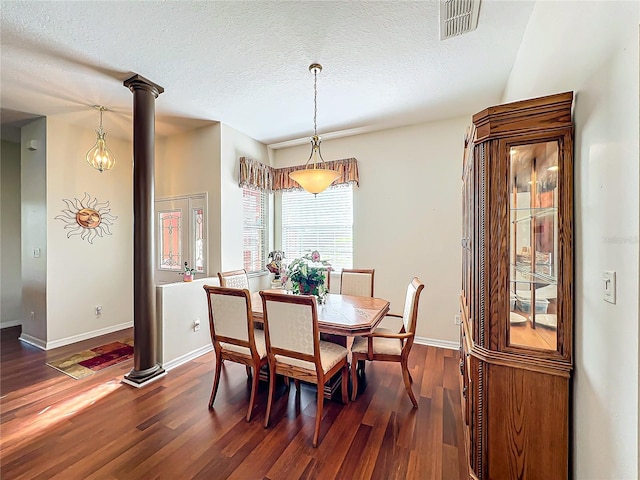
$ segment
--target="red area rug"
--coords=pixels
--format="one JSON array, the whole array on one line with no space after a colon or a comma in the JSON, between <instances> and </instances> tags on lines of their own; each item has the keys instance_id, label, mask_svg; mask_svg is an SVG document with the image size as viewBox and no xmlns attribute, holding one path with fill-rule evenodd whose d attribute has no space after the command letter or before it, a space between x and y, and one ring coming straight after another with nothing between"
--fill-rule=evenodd
<instances>
[{"instance_id":1,"label":"red area rug","mask_svg":"<svg viewBox=\"0 0 640 480\"><path fill-rule=\"evenodd\" d=\"M134 353L133 344L133 339L127 338L122 340L113 342L88 350L71 355L60 360L52 361L46 364L76 379L83 378L93 374L98 371L123 362L132 358Z\"/></svg>"}]
</instances>

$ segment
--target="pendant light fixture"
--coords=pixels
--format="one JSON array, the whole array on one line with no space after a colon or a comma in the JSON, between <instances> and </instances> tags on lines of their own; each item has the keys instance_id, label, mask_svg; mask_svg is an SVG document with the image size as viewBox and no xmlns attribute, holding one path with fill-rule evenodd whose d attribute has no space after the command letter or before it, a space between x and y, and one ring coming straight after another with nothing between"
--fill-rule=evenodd
<instances>
[{"instance_id":1,"label":"pendant light fixture","mask_svg":"<svg viewBox=\"0 0 640 480\"><path fill-rule=\"evenodd\" d=\"M111 151L107 147L105 138L106 134L103 130L102 118L103 112L108 110L106 107L98 105L94 105L94 108L100 112L100 121L99 130L96 130L97 136L96 144L86 153L86 160L88 164L100 172L113 168L115 164L115 157Z\"/></svg>"},{"instance_id":2,"label":"pendant light fixture","mask_svg":"<svg viewBox=\"0 0 640 480\"><path fill-rule=\"evenodd\" d=\"M289 177L298 183L305 190L313 194L317 194L323 191L334 181L341 175L337 171L321 167L326 165L320 150L321 137L317 136L317 76L322 70L322 65L314 63L309 66L309 71L314 74L314 135L310 137L311 145L311 152L304 169L298 170L290 173ZM313 164L309 165L313 158ZM317 167L320 163L320 168Z\"/></svg>"}]
</instances>

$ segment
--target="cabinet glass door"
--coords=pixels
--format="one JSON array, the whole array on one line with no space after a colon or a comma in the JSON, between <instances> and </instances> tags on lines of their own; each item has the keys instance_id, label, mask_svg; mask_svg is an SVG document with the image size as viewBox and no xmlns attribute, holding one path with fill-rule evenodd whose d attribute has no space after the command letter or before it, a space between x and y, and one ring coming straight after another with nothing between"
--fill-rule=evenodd
<instances>
[{"instance_id":1,"label":"cabinet glass door","mask_svg":"<svg viewBox=\"0 0 640 480\"><path fill-rule=\"evenodd\" d=\"M510 301L509 344L548 350L557 350L557 281L558 227L558 191L559 145L557 141L510 146Z\"/></svg>"}]
</instances>

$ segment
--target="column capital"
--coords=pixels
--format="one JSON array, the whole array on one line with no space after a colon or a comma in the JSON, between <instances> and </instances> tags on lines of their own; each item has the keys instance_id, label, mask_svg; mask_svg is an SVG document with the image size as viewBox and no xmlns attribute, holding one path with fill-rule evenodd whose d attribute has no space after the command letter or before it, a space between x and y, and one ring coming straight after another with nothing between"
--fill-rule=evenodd
<instances>
[{"instance_id":1,"label":"column capital","mask_svg":"<svg viewBox=\"0 0 640 480\"><path fill-rule=\"evenodd\" d=\"M123 85L131 90L132 93L135 90L145 90L153 93L156 98L162 93L164 92L164 88L145 78L138 74L136 74L131 77L127 79L123 82Z\"/></svg>"}]
</instances>

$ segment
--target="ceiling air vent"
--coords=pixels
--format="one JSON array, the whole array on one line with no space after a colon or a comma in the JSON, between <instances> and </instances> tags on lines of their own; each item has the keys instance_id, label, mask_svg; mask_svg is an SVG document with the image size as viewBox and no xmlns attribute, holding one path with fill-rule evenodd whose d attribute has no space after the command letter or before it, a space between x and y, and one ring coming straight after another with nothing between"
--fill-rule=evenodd
<instances>
[{"instance_id":1,"label":"ceiling air vent","mask_svg":"<svg viewBox=\"0 0 640 480\"><path fill-rule=\"evenodd\" d=\"M443 40L472 31L476 29L479 15L480 0L440 0L440 39Z\"/></svg>"}]
</instances>

